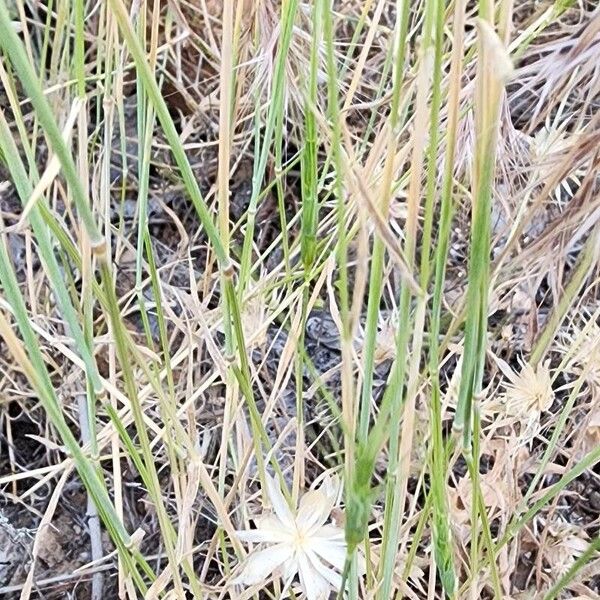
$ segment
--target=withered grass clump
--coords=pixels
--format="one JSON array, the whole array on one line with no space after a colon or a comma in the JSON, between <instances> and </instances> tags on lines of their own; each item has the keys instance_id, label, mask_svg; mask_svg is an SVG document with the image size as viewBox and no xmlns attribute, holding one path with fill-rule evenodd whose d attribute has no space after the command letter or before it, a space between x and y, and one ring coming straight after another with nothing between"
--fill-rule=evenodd
<instances>
[{"instance_id":1,"label":"withered grass clump","mask_svg":"<svg viewBox=\"0 0 600 600\"><path fill-rule=\"evenodd\" d=\"M296 0L33 2L0 2L0 539L15 551L0 551L0 596L61 598L74 588L78 598L178 598L325 597L330 591L349 598L582 598L600 595L600 479L600 333L597 67L600 50L600 16L593 2L359 0L303 3ZM301 522L309 537L277 527Z\"/></svg>"}]
</instances>

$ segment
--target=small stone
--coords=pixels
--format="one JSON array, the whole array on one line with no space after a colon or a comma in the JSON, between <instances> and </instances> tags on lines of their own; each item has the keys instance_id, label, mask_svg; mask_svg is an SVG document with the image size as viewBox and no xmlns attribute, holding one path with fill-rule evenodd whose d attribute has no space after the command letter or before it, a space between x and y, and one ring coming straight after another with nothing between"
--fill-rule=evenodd
<instances>
[{"instance_id":1,"label":"small stone","mask_svg":"<svg viewBox=\"0 0 600 600\"><path fill-rule=\"evenodd\" d=\"M600 492L596 490L595 490L590 493L589 500L590 507L595 510L599 512L600 512Z\"/></svg>"}]
</instances>

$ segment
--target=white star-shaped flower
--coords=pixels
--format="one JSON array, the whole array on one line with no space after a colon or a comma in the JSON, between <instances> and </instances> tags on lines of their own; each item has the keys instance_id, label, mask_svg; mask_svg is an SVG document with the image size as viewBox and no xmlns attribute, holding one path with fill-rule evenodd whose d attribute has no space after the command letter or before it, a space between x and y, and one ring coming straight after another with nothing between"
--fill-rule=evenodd
<instances>
[{"instance_id":1,"label":"white star-shaped flower","mask_svg":"<svg viewBox=\"0 0 600 600\"><path fill-rule=\"evenodd\" d=\"M284 584L284 594L289 590L294 579L298 573L301 588L308 600L323 600L328 598L331 590L339 591L342 584L342 573L346 557L346 546L343 529L328 521L337 500L339 487L333 479L326 477L318 488L310 490L302 496L297 510L292 511L275 481L266 474L267 496L274 510L255 519L256 529L236 532L241 541L261 544L261 548L253 549L239 574L232 583L250 586L265 582L275 576L282 577Z\"/></svg>"},{"instance_id":2,"label":"white star-shaped flower","mask_svg":"<svg viewBox=\"0 0 600 600\"><path fill-rule=\"evenodd\" d=\"M504 385L505 390L502 398L505 404L505 409L507 414L520 420L525 426L523 437L528 440L532 438L539 426L541 413L550 409L555 396L552 386L552 380L549 369L549 363L538 364L535 368L529 363L520 360L521 371L517 373L502 361L498 363L508 380Z\"/></svg>"}]
</instances>

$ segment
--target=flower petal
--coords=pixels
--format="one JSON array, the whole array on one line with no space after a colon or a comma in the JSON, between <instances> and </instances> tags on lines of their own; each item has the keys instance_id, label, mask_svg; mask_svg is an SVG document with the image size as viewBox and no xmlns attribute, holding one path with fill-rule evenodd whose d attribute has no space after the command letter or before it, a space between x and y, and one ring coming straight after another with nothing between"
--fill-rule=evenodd
<instances>
[{"instance_id":1,"label":"flower petal","mask_svg":"<svg viewBox=\"0 0 600 600\"><path fill-rule=\"evenodd\" d=\"M326 563L334 567L339 571L342 572L344 568L347 555L347 548L345 542L333 542L328 539L323 539L313 536L310 541L310 545L308 546L308 550L313 552ZM357 570L359 575L364 575L366 571L366 561L365 557L361 551L357 549Z\"/></svg>"},{"instance_id":2,"label":"flower petal","mask_svg":"<svg viewBox=\"0 0 600 600\"><path fill-rule=\"evenodd\" d=\"M286 595L292 584L295 576L298 573L299 569L298 561L295 553L284 563L282 571L282 577L284 584L280 597L283 598L287 597Z\"/></svg>"},{"instance_id":3,"label":"flower petal","mask_svg":"<svg viewBox=\"0 0 600 600\"><path fill-rule=\"evenodd\" d=\"M328 524L320 527L315 531L313 533L313 537L317 537L321 539L326 539L332 542L345 545L345 534L344 530L332 524Z\"/></svg>"},{"instance_id":4,"label":"flower petal","mask_svg":"<svg viewBox=\"0 0 600 600\"><path fill-rule=\"evenodd\" d=\"M339 499L341 494L342 486L341 481L337 474L331 475L333 476L326 475L323 479L318 489L322 492L336 504Z\"/></svg>"},{"instance_id":5,"label":"flower petal","mask_svg":"<svg viewBox=\"0 0 600 600\"><path fill-rule=\"evenodd\" d=\"M297 553L295 551L286 562L283 566L282 576L284 580L293 579L296 574L298 573L299 569L297 557Z\"/></svg>"},{"instance_id":6,"label":"flower petal","mask_svg":"<svg viewBox=\"0 0 600 600\"><path fill-rule=\"evenodd\" d=\"M357 570L359 575L361 576L365 574L366 572L366 558L364 554L358 550L357 551Z\"/></svg>"},{"instance_id":7,"label":"flower petal","mask_svg":"<svg viewBox=\"0 0 600 600\"><path fill-rule=\"evenodd\" d=\"M327 600L331 588L329 582L317 571L304 553L300 552L298 555L298 561L300 580L301 586L306 596L306 600Z\"/></svg>"},{"instance_id":8,"label":"flower petal","mask_svg":"<svg viewBox=\"0 0 600 600\"><path fill-rule=\"evenodd\" d=\"M309 550L305 553L313 570L313 574L317 573L328 582L328 587L333 587L334 590L339 592L341 588L343 580L341 574L326 566L315 553Z\"/></svg>"},{"instance_id":9,"label":"flower petal","mask_svg":"<svg viewBox=\"0 0 600 600\"><path fill-rule=\"evenodd\" d=\"M280 531L284 529L283 523L273 514L266 513L254 518L257 529L274 530L278 530Z\"/></svg>"},{"instance_id":10,"label":"flower petal","mask_svg":"<svg viewBox=\"0 0 600 600\"><path fill-rule=\"evenodd\" d=\"M300 500L297 516L297 522L299 527L306 531L309 531L324 524L327 520L330 514L334 504L334 499L332 499L319 490L310 490L304 494Z\"/></svg>"},{"instance_id":11,"label":"flower petal","mask_svg":"<svg viewBox=\"0 0 600 600\"><path fill-rule=\"evenodd\" d=\"M287 502L285 499L277 482L267 474L265 474L266 485L267 489L267 495L275 513L284 526L293 529L295 526L295 520Z\"/></svg>"},{"instance_id":12,"label":"flower petal","mask_svg":"<svg viewBox=\"0 0 600 600\"><path fill-rule=\"evenodd\" d=\"M242 572L234 579L232 583L248 586L254 585L267 579L272 575L274 571L288 560L293 552L292 548L286 544L278 544L263 550L251 553L247 560Z\"/></svg>"},{"instance_id":13,"label":"flower petal","mask_svg":"<svg viewBox=\"0 0 600 600\"><path fill-rule=\"evenodd\" d=\"M288 542L287 538L279 534L279 531L274 530L253 529L255 530L239 530L235 532L239 540L248 543L268 543L275 544Z\"/></svg>"},{"instance_id":14,"label":"flower petal","mask_svg":"<svg viewBox=\"0 0 600 600\"><path fill-rule=\"evenodd\" d=\"M309 549L325 561L340 571L342 571L344 567L347 553L345 544L332 543L327 539L320 539L316 537L312 537L310 540Z\"/></svg>"},{"instance_id":15,"label":"flower petal","mask_svg":"<svg viewBox=\"0 0 600 600\"><path fill-rule=\"evenodd\" d=\"M248 530L242 530L236 531L238 538L244 542L263 543L290 543L294 532L288 531L277 517L273 515L263 515L254 519L256 525L256 529Z\"/></svg>"}]
</instances>

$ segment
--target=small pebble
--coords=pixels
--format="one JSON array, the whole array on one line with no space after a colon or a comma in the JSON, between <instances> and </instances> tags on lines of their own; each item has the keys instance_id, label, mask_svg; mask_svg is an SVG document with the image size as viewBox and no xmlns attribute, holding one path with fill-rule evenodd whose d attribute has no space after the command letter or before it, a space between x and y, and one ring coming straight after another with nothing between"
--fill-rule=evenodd
<instances>
[{"instance_id":1,"label":"small pebble","mask_svg":"<svg viewBox=\"0 0 600 600\"><path fill-rule=\"evenodd\" d=\"M599 512L600 512L600 492L596 490L595 490L590 493L589 500L590 507L595 510Z\"/></svg>"}]
</instances>

